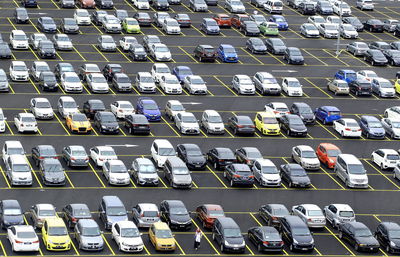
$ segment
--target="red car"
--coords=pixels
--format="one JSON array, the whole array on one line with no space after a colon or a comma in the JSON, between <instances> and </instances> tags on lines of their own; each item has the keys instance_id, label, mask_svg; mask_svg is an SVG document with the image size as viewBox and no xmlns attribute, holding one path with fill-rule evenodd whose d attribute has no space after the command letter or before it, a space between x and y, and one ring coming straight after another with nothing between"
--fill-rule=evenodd
<instances>
[{"instance_id":1,"label":"red car","mask_svg":"<svg viewBox=\"0 0 400 257\"><path fill-rule=\"evenodd\" d=\"M244 14L234 14L231 19L231 25L235 27L236 28L240 28L242 22L245 21L250 21L250 17L248 15Z\"/></svg>"},{"instance_id":2,"label":"red car","mask_svg":"<svg viewBox=\"0 0 400 257\"><path fill-rule=\"evenodd\" d=\"M325 164L328 168L333 169L336 163L337 155L341 154L341 150L335 145L330 143L321 143L317 148L316 153L321 163Z\"/></svg>"},{"instance_id":3,"label":"red car","mask_svg":"<svg viewBox=\"0 0 400 257\"><path fill-rule=\"evenodd\" d=\"M226 14L215 14L213 17L213 18L217 23L220 27L231 27L231 25L232 25L230 16Z\"/></svg>"},{"instance_id":4,"label":"red car","mask_svg":"<svg viewBox=\"0 0 400 257\"><path fill-rule=\"evenodd\" d=\"M204 204L199 206L196 208L197 217L202 223L203 228L207 228L210 229L213 227L214 221L216 218L221 217L225 217L224 211L220 205L208 204Z\"/></svg>"}]
</instances>

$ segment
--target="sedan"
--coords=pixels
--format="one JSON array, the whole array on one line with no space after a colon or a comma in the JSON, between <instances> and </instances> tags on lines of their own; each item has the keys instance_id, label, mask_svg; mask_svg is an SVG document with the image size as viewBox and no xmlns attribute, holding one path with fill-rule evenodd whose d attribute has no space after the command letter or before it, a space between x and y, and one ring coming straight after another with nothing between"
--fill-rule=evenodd
<instances>
[{"instance_id":1,"label":"sedan","mask_svg":"<svg viewBox=\"0 0 400 257\"><path fill-rule=\"evenodd\" d=\"M185 27L190 28L192 24L191 21L191 20L188 14L180 13L179 13L175 15L174 18L179 24L181 28Z\"/></svg>"},{"instance_id":2,"label":"sedan","mask_svg":"<svg viewBox=\"0 0 400 257\"><path fill-rule=\"evenodd\" d=\"M241 23L239 31L240 30L246 36L259 36L260 34L260 30L256 22L252 21L245 21L241 22Z\"/></svg>"},{"instance_id":3,"label":"sedan","mask_svg":"<svg viewBox=\"0 0 400 257\"><path fill-rule=\"evenodd\" d=\"M108 35L101 35L97 40L97 46L101 51L114 52L116 51L117 46L112 36Z\"/></svg>"},{"instance_id":4,"label":"sedan","mask_svg":"<svg viewBox=\"0 0 400 257\"><path fill-rule=\"evenodd\" d=\"M12 59L10 58L12 58L12 54L11 50L9 46L6 42L0 42L0 58Z\"/></svg>"},{"instance_id":5,"label":"sedan","mask_svg":"<svg viewBox=\"0 0 400 257\"><path fill-rule=\"evenodd\" d=\"M115 117L111 112L102 111L100 112L96 112L96 113L93 120L94 125L100 132L104 134L109 133L118 134L119 132L119 127L118 122Z\"/></svg>"},{"instance_id":6,"label":"sedan","mask_svg":"<svg viewBox=\"0 0 400 257\"><path fill-rule=\"evenodd\" d=\"M341 36L346 39L357 39L358 37L358 33L354 27L350 24L341 24L339 27L339 32L340 36Z\"/></svg>"},{"instance_id":7,"label":"sedan","mask_svg":"<svg viewBox=\"0 0 400 257\"><path fill-rule=\"evenodd\" d=\"M308 133L307 128L304 124L303 120L297 115L291 114L286 114L281 117L279 121L280 121L280 126L282 131L285 131L288 136L293 136L306 137Z\"/></svg>"},{"instance_id":8,"label":"sedan","mask_svg":"<svg viewBox=\"0 0 400 257\"><path fill-rule=\"evenodd\" d=\"M200 130L198 122L196 118L193 113L187 112L183 112L175 115L174 119L175 125L179 131L183 134L192 134L196 135L200 134Z\"/></svg>"},{"instance_id":9,"label":"sedan","mask_svg":"<svg viewBox=\"0 0 400 257\"><path fill-rule=\"evenodd\" d=\"M257 159L262 159L263 157L260 151L255 147L241 147L243 148L236 149L235 153L237 160L238 163L243 163L248 165L252 165Z\"/></svg>"},{"instance_id":10,"label":"sedan","mask_svg":"<svg viewBox=\"0 0 400 257\"><path fill-rule=\"evenodd\" d=\"M326 23L322 23L324 24L319 24L318 29L322 37L323 36L325 38L336 38L340 35L339 34L338 28L336 24Z\"/></svg>"},{"instance_id":11,"label":"sedan","mask_svg":"<svg viewBox=\"0 0 400 257\"><path fill-rule=\"evenodd\" d=\"M343 95L348 95L349 93L349 88L348 83L344 80L335 79L333 80L328 82L327 87L328 90L332 92L336 95L342 94Z\"/></svg>"},{"instance_id":12,"label":"sedan","mask_svg":"<svg viewBox=\"0 0 400 257\"><path fill-rule=\"evenodd\" d=\"M75 19L73 18L64 18L61 20L60 29L63 33L69 33L74 34L79 33L79 27Z\"/></svg>"},{"instance_id":13,"label":"sedan","mask_svg":"<svg viewBox=\"0 0 400 257\"><path fill-rule=\"evenodd\" d=\"M292 211L293 215L299 216L307 225L310 228L321 228L325 227L326 223L326 219L321 209L321 208L314 204L300 204L302 205L297 205L292 207Z\"/></svg>"},{"instance_id":14,"label":"sedan","mask_svg":"<svg viewBox=\"0 0 400 257\"><path fill-rule=\"evenodd\" d=\"M63 148L62 153L62 157L66 163L68 167L72 168L75 167L86 167L88 166L89 158L84 147L79 145L71 145Z\"/></svg>"},{"instance_id":15,"label":"sedan","mask_svg":"<svg viewBox=\"0 0 400 257\"><path fill-rule=\"evenodd\" d=\"M374 49L370 49L366 51L364 55L364 61L368 62L369 63L373 66L377 65L381 65L383 66L387 65L388 61L384 54L383 54L381 50Z\"/></svg>"},{"instance_id":16,"label":"sedan","mask_svg":"<svg viewBox=\"0 0 400 257\"><path fill-rule=\"evenodd\" d=\"M68 228L74 228L77 223L80 219L92 219L92 215L89 208L86 204L82 203L72 203L74 204L69 204L65 206L62 210L63 214L62 216Z\"/></svg>"},{"instance_id":17,"label":"sedan","mask_svg":"<svg viewBox=\"0 0 400 257\"><path fill-rule=\"evenodd\" d=\"M187 75L183 81L183 88L185 88L190 94L195 95L206 95L208 91L207 90L206 82L199 76L197 75L189 75L188 77Z\"/></svg>"},{"instance_id":18,"label":"sedan","mask_svg":"<svg viewBox=\"0 0 400 257\"><path fill-rule=\"evenodd\" d=\"M220 205L210 204L205 204L198 206L196 209L196 216L200 221L204 229L205 228L212 229L215 219L221 217L225 217L225 214L222 207Z\"/></svg>"},{"instance_id":19,"label":"sedan","mask_svg":"<svg viewBox=\"0 0 400 257\"><path fill-rule=\"evenodd\" d=\"M214 19L208 18L203 18L203 20L201 24L200 25L200 30L207 34L207 35L211 34L215 35L219 35L220 33L220 28L218 24Z\"/></svg>"},{"instance_id":20,"label":"sedan","mask_svg":"<svg viewBox=\"0 0 400 257\"><path fill-rule=\"evenodd\" d=\"M48 158L52 159L55 158L55 159L58 158L55 149L52 145L39 145L33 148L32 149L32 153L31 155L34 162L36 166L39 166L40 162L45 159Z\"/></svg>"},{"instance_id":21,"label":"sedan","mask_svg":"<svg viewBox=\"0 0 400 257\"><path fill-rule=\"evenodd\" d=\"M236 75L233 77L232 84L232 89L238 93L238 94L249 95L254 95L255 93L255 88L254 84L249 76L245 75Z\"/></svg>"},{"instance_id":22,"label":"sedan","mask_svg":"<svg viewBox=\"0 0 400 257\"><path fill-rule=\"evenodd\" d=\"M74 47L73 46L72 42L68 36L69 35L63 34L57 34L53 36L53 40L52 40L57 50L72 51Z\"/></svg>"},{"instance_id":23,"label":"sedan","mask_svg":"<svg viewBox=\"0 0 400 257\"><path fill-rule=\"evenodd\" d=\"M354 137L358 138L361 137L361 129L356 120L355 120L351 118L341 118L343 119L335 120L333 123L333 129L343 137Z\"/></svg>"},{"instance_id":24,"label":"sedan","mask_svg":"<svg viewBox=\"0 0 400 257\"><path fill-rule=\"evenodd\" d=\"M192 221L188 211L185 205L182 201L178 200L163 200L160 204L160 215L161 219L167 223L171 229L180 229L187 230L191 228L192 226Z\"/></svg>"},{"instance_id":25,"label":"sedan","mask_svg":"<svg viewBox=\"0 0 400 257\"><path fill-rule=\"evenodd\" d=\"M259 210L259 215L268 225L269 226L279 227L280 225L280 219L286 216L290 215L290 214L287 208L282 204L265 204L267 205L262 205Z\"/></svg>"},{"instance_id":26,"label":"sedan","mask_svg":"<svg viewBox=\"0 0 400 257\"><path fill-rule=\"evenodd\" d=\"M37 26L39 30L45 33L56 33L57 29L56 23L54 22L53 18L49 17L40 17L37 22Z\"/></svg>"},{"instance_id":27,"label":"sedan","mask_svg":"<svg viewBox=\"0 0 400 257\"><path fill-rule=\"evenodd\" d=\"M199 146L195 144L179 144L176 149L177 155L180 158L184 161L187 167L191 170L204 170L204 169L206 165L206 159L203 154Z\"/></svg>"},{"instance_id":28,"label":"sedan","mask_svg":"<svg viewBox=\"0 0 400 257\"><path fill-rule=\"evenodd\" d=\"M398 253L400 248L399 236L400 228L399 224L398 224L394 222L381 222L378 226L375 233L374 232L375 237L378 241L383 249L384 247L386 251L386 252L390 254L391 253Z\"/></svg>"},{"instance_id":29,"label":"sedan","mask_svg":"<svg viewBox=\"0 0 400 257\"><path fill-rule=\"evenodd\" d=\"M346 46L346 51L353 54L355 56L363 56L369 48L367 44L363 42L352 42Z\"/></svg>"},{"instance_id":30,"label":"sedan","mask_svg":"<svg viewBox=\"0 0 400 257\"><path fill-rule=\"evenodd\" d=\"M281 39L277 38L268 38L265 40L266 48L267 46L267 51L273 54L280 55L284 55L285 53L286 48L287 48L285 44Z\"/></svg>"},{"instance_id":31,"label":"sedan","mask_svg":"<svg viewBox=\"0 0 400 257\"><path fill-rule=\"evenodd\" d=\"M235 135L241 134L254 135L255 131L255 126L253 122L249 116L238 116L236 115L228 119L227 126L232 130Z\"/></svg>"},{"instance_id":32,"label":"sedan","mask_svg":"<svg viewBox=\"0 0 400 257\"><path fill-rule=\"evenodd\" d=\"M232 163L236 163L236 158L232 150L228 148L217 147L210 150L207 154L207 160L211 163L215 170L222 170L228 165Z\"/></svg>"},{"instance_id":33,"label":"sedan","mask_svg":"<svg viewBox=\"0 0 400 257\"><path fill-rule=\"evenodd\" d=\"M386 50L384 50L383 53L387 59L389 64L393 66L400 66L400 50L390 49Z\"/></svg>"},{"instance_id":34,"label":"sedan","mask_svg":"<svg viewBox=\"0 0 400 257\"><path fill-rule=\"evenodd\" d=\"M157 44L152 44L150 47L149 51L149 55L156 61L170 61L172 60L172 56L170 51L168 47L164 44L159 43Z\"/></svg>"},{"instance_id":35,"label":"sedan","mask_svg":"<svg viewBox=\"0 0 400 257\"><path fill-rule=\"evenodd\" d=\"M349 222L347 223L343 223L338 225L339 233L338 237L346 241L351 245L353 245L356 251L379 252L379 242L375 239L373 235L367 226L360 222Z\"/></svg>"},{"instance_id":36,"label":"sedan","mask_svg":"<svg viewBox=\"0 0 400 257\"><path fill-rule=\"evenodd\" d=\"M150 126L149 122L145 116L141 114L130 114L126 116L125 117L125 121L124 125L125 127L131 135L137 134L141 134L148 135L151 133Z\"/></svg>"},{"instance_id":37,"label":"sedan","mask_svg":"<svg viewBox=\"0 0 400 257\"><path fill-rule=\"evenodd\" d=\"M285 164L280 166L280 173L283 181L287 182L289 187L312 187L310 179L305 171L300 165L296 164Z\"/></svg>"},{"instance_id":38,"label":"sedan","mask_svg":"<svg viewBox=\"0 0 400 257\"><path fill-rule=\"evenodd\" d=\"M39 239L33 227L29 225L18 225L16 226L12 226L7 229L7 237L12 247L12 251L15 252L39 252L40 250L39 243Z\"/></svg>"},{"instance_id":39,"label":"sedan","mask_svg":"<svg viewBox=\"0 0 400 257\"><path fill-rule=\"evenodd\" d=\"M131 92L132 90L132 83L128 75L124 73L116 73L113 77L111 81L111 85L119 92Z\"/></svg>"},{"instance_id":40,"label":"sedan","mask_svg":"<svg viewBox=\"0 0 400 257\"><path fill-rule=\"evenodd\" d=\"M251 38L246 41L246 49L247 49L253 54L265 54L267 53L267 49L262 39L258 38Z\"/></svg>"},{"instance_id":41,"label":"sedan","mask_svg":"<svg viewBox=\"0 0 400 257\"><path fill-rule=\"evenodd\" d=\"M287 47L284 52L283 60L284 60L289 64L296 64L303 65L304 63L304 58L299 48L293 47Z\"/></svg>"},{"instance_id":42,"label":"sedan","mask_svg":"<svg viewBox=\"0 0 400 257\"><path fill-rule=\"evenodd\" d=\"M363 23L364 27L364 29L369 31L370 32L383 32L384 30L384 23L378 19L369 19Z\"/></svg>"},{"instance_id":43,"label":"sedan","mask_svg":"<svg viewBox=\"0 0 400 257\"><path fill-rule=\"evenodd\" d=\"M343 23L348 24L354 25L353 26L357 31L358 32L362 32L364 30L364 26L358 18L353 16L354 17L343 17L342 19Z\"/></svg>"},{"instance_id":44,"label":"sedan","mask_svg":"<svg viewBox=\"0 0 400 257\"><path fill-rule=\"evenodd\" d=\"M320 36L320 35L319 31L315 25L309 23L305 23L300 26L300 34L307 38L319 38Z\"/></svg>"},{"instance_id":45,"label":"sedan","mask_svg":"<svg viewBox=\"0 0 400 257\"><path fill-rule=\"evenodd\" d=\"M109 86L107 82L107 81L102 74L96 73L89 73L91 74L86 74L86 78L85 80L87 83L89 89L94 93L108 93L109 91Z\"/></svg>"},{"instance_id":46,"label":"sedan","mask_svg":"<svg viewBox=\"0 0 400 257\"><path fill-rule=\"evenodd\" d=\"M260 226L262 227L253 227L248 230L248 234L247 235L250 241L251 242L256 246L258 251L261 252L266 251L264 252L269 252L274 251L281 252L283 249L284 242L283 242L281 237L279 233L276 228L272 227L264 226Z\"/></svg>"}]
</instances>

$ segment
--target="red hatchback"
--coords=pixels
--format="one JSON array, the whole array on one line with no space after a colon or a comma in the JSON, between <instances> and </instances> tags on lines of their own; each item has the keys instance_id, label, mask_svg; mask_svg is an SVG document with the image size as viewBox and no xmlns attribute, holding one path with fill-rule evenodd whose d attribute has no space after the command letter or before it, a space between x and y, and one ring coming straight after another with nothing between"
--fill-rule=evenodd
<instances>
[{"instance_id":1,"label":"red hatchback","mask_svg":"<svg viewBox=\"0 0 400 257\"><path fill-rule=\"evenodd\" d=\"M224 211L220 205L208 204L204 204L199 206L196 208L197 217L202 223L203 228L207 228L210 229L213 227L214 221L217 218L221 217L225 217Z\"/></svg>"},{"instance_id":2,"label":"red hatchback","mask_svg":"<svg viewBox=\"0 0 400 257\"><path fill-rule=\"evenodd\" d=\"M223 27L231 27L231 19L229 15L225 14L215 14L213 17L213 19L217 22L218 26Z\"/></svg>"},{"instance_id":3,"label":"red hatchback","mask_svg":"<svg viewBox=\"0 0 400 257\"><path fill-rule=\"evenodd\" d=\"M242 22L246 21L250 21L250 17L248 15L244 14L234 14L231 19L231 25L236 28L240 28Z\"/></svg>"},{"instance_id":4,"label":"red hatchback","mask_svg":"<svg viewBox=\"0 0 400 257\"><path fill-rule=\"evenodd\" d=\"M335 145L330 143L321 143L317 148L316 153L321 163L325 164L328 168L333 169L336 163L337 155L341 154L341 150Z\"/></svg>"}]
</instances>

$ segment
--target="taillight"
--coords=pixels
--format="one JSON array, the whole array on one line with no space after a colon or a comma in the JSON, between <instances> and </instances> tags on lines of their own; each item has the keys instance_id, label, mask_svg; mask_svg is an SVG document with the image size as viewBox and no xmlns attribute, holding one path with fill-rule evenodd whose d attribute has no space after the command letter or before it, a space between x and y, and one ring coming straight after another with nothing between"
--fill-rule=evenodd
<instances>
[{"instance_id":1,"label":"taillight","mask_svg":"<svg viewBox=\"0 0 400 257\"><path fill-rule=\"evenodd\" d=\"M38 241L34 241L31 243L39 243L39 239Z\"/></svg>"},{"instance_id":2,"label":"taillight","mask_svg":"<svg viewBox=\"0 0 400 257\"><path fill-rule=\"evenodd\" d=\"M241 125L237 125L238 128L243 128L245 126Z\"/></svg>"},{"instance_id":3,"label":"taillight","mask_svg":"<svg viewBox=\"0 0 400 257\"><path fill-rule=\"evenodd\" d=\"M247 160L246 163L249 164L251 163L251 160Z\"/></svg>"},{"instance_id":4,"label":"taillight","mask_svg":"<svg viewBox=\"0 0 400 257\"><path fill-rule=\"evenodd\" d=\"M54 156L56 157L53 157L53 159L58 159L58 156Z\"/></svg>"},{"instance_id":5,"label":"taillight","mask_svg":"<svg viewBox=\"0 0 400 257\"><path fill-rule=\"evenodd\" d=\"M143 212L140 216L140 217L144 217L144 216Z\"/></svg>"},{"instance_id":6,"label":"taillight","mask_svg":"<svg viewBox=\"0 0 400 257\"><path fill-rule=\"evenodd\" d=\"M272 220L278 220L278 218L276 217L272 217Z\"/></svg>"},{"instance_id":7,"label":"taillight","mask_svg":"<svg viewBox=\"0 0 400 257\"><path fill-rule=\"evenodd\" d=\"M45 158L41 156L41 157L38 158L42 160Z\"/></svg>"},{"instance_id":8,"label":"taillight","mask_svg":"<svg viewBox=\"0 0 400 257\"><path fill-rule=\"evenodd\" d=\"M72 222L77 222L79 220L77 218L73 217L71 219Z\"/></svg>"},{"instance_id":9,"label":"taillight","mask_svg":"<svg viewBox=\"0 0 400 257\"><path fill-rule=\"evenodd\" d=\"M249 126L252 128L255 128L255 126L253 125Z\"/></svg>"},{"instance_id":10,"label":"taillight","mask_svg":"<svg viewBox=\"0 0 400 257\"><path fill-rule=\"evenodd\" d=\"M224 160L223 159L219 159L219 162L224 162Z\"/></svg>"},{"instance_id":11,"label":"taillight","mask_svg":"<svg viewBox=\"0 0 400 257\"><path fill-rule=\"evenodd\" d=\"M76 158L75 157L71 157L71 160L76 160Z\"/></svg>"},{"instance_id":12,"label":"taillight","mask_svg":"<svg viewBox=\"0 0 400 257\"><path fill-rule=\"evenodd\" d=\"M24 242L16 240L15 243L20 244L24 243Z\"/></svg>"},{"instance_id":13,"label":"taillight","mask_svg":"<svg viewBox=\"0 0 400 257\"><path fill-rule=\"evenodd\" d=\"M280 245L284 245L284 242L282 241L281 240Z\"/></svg>"},{"instance_id":14,"label":"taillight","mask_svg":"<svg viewBox=\"0 0 400 257\"><path fill-rule=\"evenodd\" d=\"M250 178L254 178L254 176L252 175L250 176L248 177Z\"/></svg>"},{"instance_id":15,"label":"taillight","mask_svg":"<svg viewBox=\"0 0 400 257\"><path fill-rule=\"evenodd\" d=\"M123 110L121 109L119 109L118 112L123 112Z\"/></svg>"},{"instance_id":16,"label":"taillight","mask_svg":"<svg viewBox=\"0 0 400 257\"><path fill-rule=\"evenodd\" d=\"M280 112L278 111L272 111L276 114L278 114Z\"/></svg>"},{"instance_id":17,"label":"taillight","mask_svg":"<svg viewBox=\"0 0 400 257\"><path fill-rule=\"evenodd\" d=\"M233 175L233 177L238 178L242 177L239 175Z\"/></svg>"},{"instance_id":18,"label":"taillight","mask_svg":"<svg viewBox=\"0 0 400 257\"><path fill-rule=\"evenodd\" d=\"M351 131L351 129L349 128L345 128L346 131Z\"/></svg>"}]
</instances>

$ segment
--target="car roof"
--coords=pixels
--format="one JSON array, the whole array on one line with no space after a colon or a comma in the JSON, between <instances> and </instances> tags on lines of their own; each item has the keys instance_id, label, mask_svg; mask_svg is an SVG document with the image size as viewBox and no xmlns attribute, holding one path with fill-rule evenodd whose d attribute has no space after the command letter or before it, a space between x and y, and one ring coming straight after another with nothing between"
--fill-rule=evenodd
<instances>
[{"instance_id":1,"label":"car roof","mask_svg":"<svg viewBox=\"0 0 400 257\"><path fill-rule=\"evenodd\" d=\"M400 225L398 223L392 222L382 222L381 225L382 225L389 229L396 229L396 230L400 229Z\"/></svg>"},{"instance_id":2,"label":"car roof","mask_svg":"<svg viewBox=\"0 0 400 257\"><path fill-rule=\"evenodd\" d=\"M56 165L58 164L61 165L60 161L57 159L50 158L46 158L41 161L45 164L49 164Z\"/></svg>"},{"instance_id":3,"label":"car roof","mask_svg":"<svg viewBox=\"0 0 400 257\"><path fill-rule=\"evenodd\" d=\"M241 74L236 75L234 76L236 77L240 80L243 79L247 80L251 80L251 78L247 75Z\"/></svg>"},{"instance_id":4,"label":"car roof","mask_svg":"<svg viewBox=\"0 0 400 257\"><path fill-rule=\"evenodd\" d=\"M333 106L322 106L319 108L329 111L335 111L340 112L340 111L337 107Z\"/></svg>"},{"instance_id":5,"label":"car roof","mask_svg":"<svg viewBox=\"0 0 400 257\"><path fill-rule=\"evenodd\" d=\"M211 116L220 116L220 114L215 110L204 110L204 112Z\"/></svg>"},{"instance_id":6,"label":"car roof","mask_svg":"<svg viewBox=\"0 0 400 257\"><path fill-rule=\"evenodd\" d=\"M347 164L361 164L360 160L355 156L352 154L339 154L341 155L337 156L344 160Z\"/></svg>"},{"instance_id":7,"label":"car roof","mask_svg":"<svg viewBox=\"0 0 400 257\"><path fill-rule=\"evenodd\" d=\"M353 209L347 204L331 204L333 205L340 211L353 211Z\"/></svg>"},{"instance_id":8,"label":"car roof","mask_svg":"<svg viewBox=\"0 0 400 257\"><path fill-rule=\"evenodd\" d=\"M365 229L365 228L369 230L369 229L364 223L353 221L355 222L348 222L349 225L356 229Z\"/></svg>"},{"instance_id":9,"label":"car roof","mask_svg":"<svg viewBox=\"0 0 400 257\"><path fill-rule=\"evenodd\" d=\"M155 229L170 230L169 226L164 222L156 222L154 223L153 224L153 225Z\"/></svg>"},{"instance_id":10,"label":"car roof","mask_svg":"<svg viewBox=\"0 0 400 257\"><path fill-rule=\"evenodd\" d=\"M137 228L137 227L133 221L125 220L124 221L120 221L116 222L120 227L121 228Z\"/></svg>"},{"instance_id":11,"label":"car roof","mask_svg":"<svg viewBox=\"0 0 400 257\"><path fill-rule=\"evenodd\" d=\"M168 203L170 207L184 207L186 208L184 204L181 200L166 200L164 201Z\"/></svg>"},{"instance_id":12,"label":"car roof","mask_svg":"<svg viewBox=\"0 0 400 257\"><path fill-rule=\"evenodd\" d=\"M301 204L301 207L302 205L305 209L310 210L320 210L322 209L318 206L314 204Z\"/></svg>"},{"instance_id":13,"label":"car roof","mask_svg":"<svg viewBox=\"0 0 400 257\"><path fill-rule=\"evenodd\" d=\"M72 204L69 205L73 208L71 209L89 209L87 205L83 203L74 203Z\"/></svg>"},{"instance_id":14,"label":"car roof","mask_svg":"<svg viewBox=\"0 0 400 257\"><path fill-rule=\"evenodd\" d=\"M114 151L114 149L110 146L96 146L98 150L103 151L110 151L110 150Z\"/></svg>"},{"instance_id":15,"label":"car roof","mask_svg":"<svg viewBox=\"0 0 400 257\"><path fill-rule=\"evenodd\" d=\"M274 163L269 159L263 159L259 158L261 159L256 159L257 162L260 163L261 166L272 166L276 167Z\"/></svg>"},{"instance_id":16,"label":"car roof","mask_svg":"<svg viewBox=\"0 0 400 257\"><path fill-rule=\"evenodd\" d=\"M12 140L8 140L7 142L6 140L4 144L7 144L8 147L19 147L23 148L23 147L20 141Z\"/></svg>"},{"instance_id":17,"label":"car roof","mask_svg":"<svg viewBox=\"0 0 400 257\"><path fill-rule=\"evenodd\" d=\"M208 210L223 210L222 206L215 204L205 204L201 205L203 206Z\"/></svg>"},{"instance_id":18,"label":"car roof","mask_svg":"<svg viewBox=\"0 0 400 257\"><path fill-rule=\"evenodd\" d=\"M320 145L324 147L326 149L339 149L337 146L331 143L321 143Z\"/></svg>"},{"instance_id":19,"label":"car roof","mask_svg":"<svg viewBox=\"0 0 400 257\"><path fill-rule=\"evenodd\" d=\"M218 220L224 228L228 228L229 227L233 228L237 228L239 227L235 221L230 217L219 217L215 219Z\"/></svg>"},{"instance_id":20,"label":"car roof","mask_svg":"<svg viewBox=\"0 0 400 257\"><path fill-rule=\"evenodd\" d=\"M197 150L201 148L196 144L190 143L184 143L186 144L181 144L184 148L188 149Z\"/></svg>"},{"instance_id":21,"label":"car roof","mask_svg":"<svg viewBox=\"0 0 400 257\"><path fill-rule=\"evenodd\" d=\"M396 150L392 149L377 149L380 150L386 154L392 154L399 155L399 154Z\"/></svg>"},{"instance_id":22,"label":"car roof","mask_svg":"<svg viewBox=\"0 0 400 257\"><path fill-rule=\"evenodd\" d=\"M107 160L107 162L111 165L124 165L125 166L123 162L124 161L118 160Z\"/></svg>"},{"instance_id":23,"label":"car roof","mask_svg":"<svg viewBox=\"0 0 400 257\"><path fill-rule=\"evenodd\" d=\"M362 117L361 115L361 118L368 122L374 122L379 121L378 118L377 118L374 116L367 115L363 115Z\"/></svg>"},{"instance_id":24,"label":"car roof","mask_svg":"<svg viewBox=\"0 0 400 257\"><path fill-rule=\"evenodd\" d=\"M64 226L65 228L65 224L62 218L56 217L52 218L47 218L46 220L47 224L49 227L53 226L57 227Z\"/></svg>"},{"instance_id":25,"label":"car roof","mask_svg":"<svg viewBox=\"0 0 400 257\"><path fill-rule=\"evenodd\" d=\"M308 145L297 145L296 147L302 151L314 151L312 147Z\"/></svg>"},{"instance_id":26,"label":"car roof","mask_svg":"<svg viewBox=\"0 0 400 257\"><path fill-rule=\"evenodd\" d=\"M34 229L31 225L14 225L13 227L15 228L16 232L35 232L35 230ZM37 237L36 234L37 233L35 233L35 237Z\"/></svg>"},{"instance_id":27,"label":"car roof","mask_svg":"<svg viewBox=\"0 0 400 257\"><path fill-rule=\"evenodd\" d=\"M250 171L251 171L249 166L247 164L237 163L233 163L231 164L234 169L235 170Z\"/></svg>"},{"instance_id":28,"label":"car roof","mask_svg":"<svg viewBox=\"0 0 400 257\"><path fill-rule=\"evenodd\" d=\"M79 219L78 223L83 227L98 227L98 224L92 219Z\"/></svg>"},{"instance_id":29,"label":"car roof","mask_svg":"<svg viewBox=\"0 0 400 257\"><path fill-rule=\"evenodd\" d=\"M36 207L40 210L53 210L56 208L51 204L41 203L43 204L36 204Z\"/></svg>"}]
</instances>

